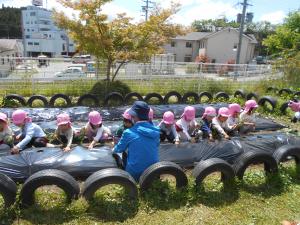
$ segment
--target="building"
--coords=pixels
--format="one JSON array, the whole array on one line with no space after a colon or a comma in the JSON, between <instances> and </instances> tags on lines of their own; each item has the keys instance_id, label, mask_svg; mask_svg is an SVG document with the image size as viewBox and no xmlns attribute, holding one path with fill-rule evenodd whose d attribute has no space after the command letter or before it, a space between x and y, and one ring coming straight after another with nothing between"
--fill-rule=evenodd
<instances>
[{"instance_id":1,"label":"building","mask_svg":"<svg viewBox=\"0 0 300 225\"><path fill-rule=\"evenodd\" d=\"M50 57L55 57L63 55L70 55L74 54L75 50L74 42L67 37L66 31L63 30L56 27L52 18L52 12L44 8L33 5L22 8L22 28L25 56L30 56L35 57L41 54L46 55Z\"/></svg>"},{"instance_id":2,"label":"building","mask_svg":"<svg viewBox=\"0 0 300 225\"><path fill-rule=\"evenodd\" d=\"M225 28L215 32L191 32L184 36L178 36L172 39L170 44L165 45L165 53L174 54L176 62L195 62L197 57L200 55L207 56L210 60L210 62L223 63L232 62L236 60L237 49L239 37L239 33L238 29L232 28ZM257 43L257 41L253 35L248 35L244 34L242 42L240 59L240 63L248 63L253 59L255 46Z\"/></svg>"}]
</instances>

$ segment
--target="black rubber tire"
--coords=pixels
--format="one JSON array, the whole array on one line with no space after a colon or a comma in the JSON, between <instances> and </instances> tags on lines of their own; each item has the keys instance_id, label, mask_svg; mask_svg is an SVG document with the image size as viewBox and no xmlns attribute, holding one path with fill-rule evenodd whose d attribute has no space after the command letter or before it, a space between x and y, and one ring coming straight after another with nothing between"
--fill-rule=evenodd
<instances>
[{"instance_id":1,"label":"black rubber tire","mask_svg":"<svg viewBox=\"0 0 300 225\"><path fill-rule=\"evenodd\" d=\"M162 96L160 94L156 93L151 93L147 94L144 98L144 101L148 103L148 105L151 98L155 98L158 99L158 104L163 104L164 100Z\"/></svg>"},{"instance_id":2,"label":"black rubber tire","mask_svg":"<svg viewBox=\"0 0 300 225\"><path fill-rule=\"evenodd\" d=\"M221 98L223 98L227 101L228 101L230 97L227 93L223 92L218 92L215 96L215 100L217 100Z\"/></svg>"},{"instance_id":3,"label":"black rubber tire","mask_svg":"<svg viewBox=\"0 0 300 225\"><path fill-rule=\"evenodd\" d=\"M181 167L176 164L172 162L166 161L162 161L152 165L145 170L140 177L139 182L140 187L141 191L145 191L149 189L154 180L159 179L160 175L166 174L175 176L176 182L176 186L177 188L181 188L187 186L188 182L187 177Z\"/></svg>"},{"instance_id":4,"label":"black rubber tire","mask_svg":"<svg viewBox=\"0 0 300 225\"><path fill-rule=\"evenodd\" d=\"M124 103L124 99L121 93L117 92L113 92L109 93L109 94L105 96L104 103L103 102L104 106L108 106L109 102L110 99L115 98L113 99L118 99L120 102L122 106Z\"/></svg>"},{"instance_id":5,"label":"black rubber tire","mask_svg":"<svg viewBox=\"0 0 300 225\"><path fill-rule=\"evenodd\" d=\"M70 107L71 105L71 101L70 97L64 94L58 93L60 94L56 94L52 96L49 102L49 106L52 107L56 106L55 105L55 101L60 98L64 99L66 102L66 107Z\"/></svg>"},{"instance_id":6,"label":"black rubber tire","mask_svg":"<svg viewBox=\"0 0 300 225\"><path fill-rule=\"evenodd\" d=\"M83 106L83 101L87 99L89 99L93 101L94 102L93 106L99 106L99 102L97 96L92 94L85 94L81 96L80 96L77 102L78 107L79 106Z\"/></svg>"},{"instance_id":7,"label":"black rubber tire","mask_svg":"<svg viewBox=\"0 0 300 225\"><path fill-rule=\"evenodd\" d=\"M287 102L283 103L280 107L280 110L283 115L287 114L286 113L286 111L289 106L288 107L289 102Z\"/></svg>"},{"instance_id":8,"label":"black rubber tire","mask_svg":"<svg viewBox=\"0 0 300 225\"><path fill-rule=\"evenodd\" d=\"M46 97L42 95L34 95L32 96L28 99L27 104L29 107L32 107L33 103L35 100L39 100L43 102L44 107L48 107L48 101Z\"/></svg>"},{"instance_id":9,"label":"black rubber tire","mask_svg":"<svg viewBox=\"0 0 300 225\"><path fill-rule=\"evenodd\" d=\"M188 104L188 98L192 97L192 99L193 97L196 104L199 102L199 95L197 93L193 92L189 92L185 93L182 97L182 103L187 104Z\"/></svg>"},{"instance_id":10,"label":"black rubber tire","mask_svg":"<svg viewBox=\"0 0 300 225\"><path fill-rule=\"evenodd\" d=\"M278 88L272 87L268 87L266 92L268 93L269 92L278 92Z\"/></svg>"},{"instance_id":11,"label":"black rubber tire","mask_svg":"<svg viewBox=\"0 0 300 225\"><path fill-rule=\"evenodd\" d=\"M221 172L222 181L226 181L234 179L235 175L234 171L230 164L223 160L218 158L211 158L204 161L200 161L196 166L193 171L192 174L195 179L195 182L197 186L201 184L204 179L210 174L214 172Z\"/></svg>"},{"instance_id":12,"label":"black rubber tire","mask_svg":"<svg viewBox=\"0 0 300 225\"><path fill-rule=\"evenodd\" d=\"M134 97L135 97L138 99L136 100L143 101L143 98L139 93L135 92L131 92L127 94L126 94L124 98L124 102L125 104L129 104L130 103L130 99Z\"/></svg>"},{"instance_id":13,"label":"black rubber tire","mask_svg":"<svg viewBox=\"0 0 300 225\"><path fill-rule=\"evenodd\" d=\"M211 93L204 91L206 92L201 92L199 95L199 100L201 104L202 102L202 97L207 97L208 99L207 103L208 102L211 102L213 99L213 97Z\"/></svg>"},{"instance_id":14,"label":"black rubber tire","mask_svg":"<svg viewBox=\"0 0 300 225\"><path fill-rule=\"evenodd\" d=\"M264 168L266 172L270 173L274 173L278 171L278 168L276 160L271 155L264 152L251 151L247 151L242 154L236 159L233 167L236 175L239 179L242 179L244 175L245 171L249 165L254 164L260 163L264 163Z\"/></svg>"},{"instance_id":15,"label":"black rubber tire","mask_svg":"<svg viewBox=\"0 0 300 225\"><path fill-rule=\"evenodd\" d=\"M7 175L0 173L0 193L4 200L6 209L8 207L9 207L14 204L14 203L16 199L17 187L15 182L10 178Z\"/></svg>"},{"instance_id":16,"label":"black rubber tire","mask_svg":"<svg viewBox=\"0 0 300 225\"><path fill-rule=\"evenodd\" d=\"M33 205L35 201L34 197L34 193L36 190L38 188L45 185L55 185L62 189L65 193L67 197L67 201L69 202L73 199L77 199L79 195L80 191L80 190L79 186L77 182L72 176L65 172L60 170L52 169L46 169L48 170L43 170L33 174L26 180L21 190L20 194L20 198L22 205L27 206Z\"/></svg>"},{"instance_id":17,"label":"black rubber tire","mask_svg":"<svg viewBox=\"0 0 300 225\"><path fill-rule=\"evenodd\" d=\"M295 159L296 164L300 165L300 146L290 145L284 145L277 149L273 154L273 156L278 164L279 164L284 161L285 161L288 156L293 156Z\"/></svg>"},{"instance_id":18,"label":"black rubber tire","mask_svg":"<svg viewBox=\"0 0 300 225\"><path fill-rule=\"evenodd\" d=\"M253 92L251 92L247 94L246 99L246 100L250 100L254 97L257 101L259 99L259 95Z\"/></svg>"},{"instance_id":19,"label":"black rubber tire","mask_svg":"<svg viewBox=\"0 0 300 225\"><path fill-rule=\"evenodd\" d=\"M284 93L289 95L293 94L293 91L291 89L287 88L282 88L284 89L280 89L278 93L280 95L284 94Z\"/></svg>"},{"instance_id":20,"label":"black rubber tire","mask_svg":"<svg viewBox=\"0 0 300 225\"><path fill-rule=\"evenodd\" d=\"M124 167L122 158L118 155L120 154L114 153L112 153L113 158L114 158L119 169L125 169L125 167Z\"/></svg>"},{"instance_id":21,"label":"black rubber tire","mask_svg":"<svg viewBox=\"0 0 300 225\"><path fill-rule=\"evenodd\" d=\"M169 104L169 99L172 95L173 96L177 97L177 103L180 104L182 100L182 97L180 93L176 91L171 91L167 93L164 97L163 103L165 104Z\"/></svg>"},{"instance_id":22,"label":"black rubber tire","mask_svg":"<svg viewBox=\"0 0 300 225\"><path fill-rule=\"evenodd\" d=\"M300 99L300 91L298 91L294 93L293 97L296 99Z\"/></svg>"},{"instance_id":23,"label":"black rubber tire","mask_svg":"<svg viewBox=\"0 0 300 225\"><path fill-rule=\"evenodd\" d=\"M274 112L277 104L277 100L274 98L270 96L265 96L261 98L260 98L258 102L258 105L263 106L265 106L263 105L267 102L271 104L272 108L271 112Z\"/></svg>"},{"instance_id":24,"label":"black rubber tire","mask_svg":"<svg viewBox=\"0 0 300 225\"><path fill-rule=\"evenodd\" d=\"M113 184L117 184L123 186L128 191L130 199L137 199L138 197L138 192L135 180L134 179L129 173L123 170L116 168L107 168L109 169L104 169L96 172L89 176L84 183L82 190L82 195L85 199L90 200L93 198L95 192L102 187L106 185Z\"/></svg>"},{"instance_id":25,"label":"black rubber tire","mask_svg":"<svg viewBox=\"0 0 300 225\"><path fill-rule=\"evenodd\" d=\"M246 99L246 94L244 90L240 89L238 90L236 90L234 94L235 99L236 98L240 98L239 97L243 99Z\"/></svg>"},{"instance_id":26,"label":"black rubber tire","mask_svg":"<svg viewBox=\"0 0 300 225\"><path fill-rule=\"evenodd\" d=\"M4 102L5 104L6 100L14 100L16 101L23 106L26 106L26 101L24 97L20 95L16 94L10 94L6 96L5 95Z\"/></svg>"}]
</instances>

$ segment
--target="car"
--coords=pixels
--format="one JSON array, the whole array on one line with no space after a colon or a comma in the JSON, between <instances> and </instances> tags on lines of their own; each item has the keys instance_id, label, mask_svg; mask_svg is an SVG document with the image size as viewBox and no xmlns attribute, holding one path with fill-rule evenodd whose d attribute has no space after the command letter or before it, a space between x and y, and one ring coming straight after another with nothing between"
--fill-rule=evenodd
<instances>
[{"instance_id":1,"label":"car","mask_svg":"<svg viewBox=\"0 0 300 225\"><path fill-rule=\"evenodd\" d=\"M86 77L86 75L82 70L81 68L77 67L69 67L69 68L63 71L56 73L55 76L59 78L60 77L72 78L79 77L77 78L82 78Z\"/></svg>"},{"instance_id":2,"label":"car","mask_svg":"<svg viewBox=\"0 0 300 225\"><path fill-rule=\"evenodd\" d=\"M257 65L263 64L267 64L267 58L264 56L258 56L257 55L256 60Z\"/></svg>"},{"instance_id":3,"label":"car","mask_svg":"<svg viewBox=\"0 0 300 225\"><path fill-rule=\"evenodd\" d=\"M21 65L17 65L16 68L16 70L23 70L28 71L33 69L34 68L30 65L26 65L22 64Z\"/></svg>"}]
</instances>

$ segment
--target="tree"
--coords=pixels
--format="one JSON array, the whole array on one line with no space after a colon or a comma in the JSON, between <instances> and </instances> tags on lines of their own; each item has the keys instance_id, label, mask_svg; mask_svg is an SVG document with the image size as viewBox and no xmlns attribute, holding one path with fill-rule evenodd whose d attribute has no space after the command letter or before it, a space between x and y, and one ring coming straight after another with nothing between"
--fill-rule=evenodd
<instances>
[{"instance_id":1,"label":"tree","mask_svg":"<svg viewBox=\"0 0 300 225\"><path fill-rule=\"evenodd\" d=\"M122 65L131 61L147 62L153 54L162 52L162 46L170 40L170 38L182 33L183 29L178 25L171 24L169 21L170 17L178 11L179 5L173 3L169 9L164 9L157 7L150 16L148 21L133 23L132 18L127 17L125 13L118 15L116 19L109 21L107 15L103 14L101 8L112 0L79 0L75 1L63 0L56 0L63 5L79 12L78 18L73 17L72 19L68 18L63 12L54 11L54 18L58 26L66 30L75 42L79 50L87 52L95 56L97 60L97 65L104 60L106 64L106 78L113 81L116 77ZM119 64L112 77L111 72L114 65ZM97 71L99 70L99 66L97 66Z\"/></svg>"},{"instance_id":2,"label":"tree","mask_svg":"<svg viewBox=\"0 0 300 225\"><path fill-rule=\"evenodd\" d=\"M204 20L206 19L200 20L196 20L192 23L192 27L198 32L209 32L214 31L216 27L219 27L224 28L229 27L238 28L239 26L239 24L234 21L228 21L226 17L218 19L212 19Z\"/></svg>"}]
</instances>

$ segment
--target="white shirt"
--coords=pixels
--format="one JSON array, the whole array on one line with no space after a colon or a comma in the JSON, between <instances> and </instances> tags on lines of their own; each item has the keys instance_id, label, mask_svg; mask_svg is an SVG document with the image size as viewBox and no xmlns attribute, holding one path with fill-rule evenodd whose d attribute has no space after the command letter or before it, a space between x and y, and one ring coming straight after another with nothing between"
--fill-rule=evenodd
<instances>
[{"instance_id":1,"label":"white shirt","mask_svg":"<svg viewBox=\"0 0 300 225\"><path fill-rule=\"evenodd\" d=\"M60 128L59 130L59 126L56 130L55 133L58 137L61 136L65 136L67 139L67 146L71 146L73 140L74 132L72 125L68 130L64 131L63 132Z\"/></svg>"},{"instance_id":2,"label":"white shirt","mask_svg":"<svg viewBox=\"0 0 300 225\"><path fill-rule=\"evenodd\" d=\"M237 117L238 118L230 116L229 116L227 120L228 127L231 129L234 127L232 126L239 124L239 118Z\"/></svg>"},{"instance_id":3,"label":"white shirt","mask_svg":"<svg viewBox=\"0 0 300 225\"><path fill-rule=\"evenodd\" d=\"M243 122L250 123L255 123L255 114L250 114L250 115L245 112L242 112L240 115L240 120L243 124Z\"/></svg>"},{"instance_id":4,"label":"white shirt","mask_svg":"<svg viewBox=\"0 0 300 225\"><path fill-rule=\"evenodd\" d=\"M176 124L180 129L181 127L182 131L186 136L189 141L191 138L189 132L190 131L192 132L196 127L198 125L196 121L195 120L195 119L189 122L188 122L183 118L182 118L176 122Z\"/></svg>"},{"instance_id":5,"label":"white shirt","mask_svg":"<svg viewBox=\"0 0 300 225\"><path fill-rule=\"evenodd\" d=\"M165 134L169 135L171 132L175 138L175 141L179 141L179 136L176 130L175 125L176 124L171 125L170 127L166 127L166 125L162 120L158 126L163 131L167 133Z\"/></svg>"},{"instance_id":6,"label":"white shirt","mask_svg":"<svg viewBox=\"0 0 300 225\"><path fill-rule=\"evenodd\" d=\"M109 128L102 125L100 128L97 128L93 129L90 124L91 123L87 123L85 127L85 128L88 134L90 131L92 134L96 134L94 138L94 141L98 142L102 136L104 134L102 133L106 133L110 135L111 133L110 129Z\"/></svg>"},{"instance_id":7,"label":"white shirt","mask_svg":"<svg viewBox=\"0 0 300 225\"><path fill-rule=\"evenodd\" d=\"M216 118L213 118L212 122L212 126L216 129L217 129L218 132L224 135L226 134L225 130L224 129L228 130L231 128L229 128L227 120L225 122L221 122L218 118L219 117L214 117Z\"/></svg>"}]
</instances>

